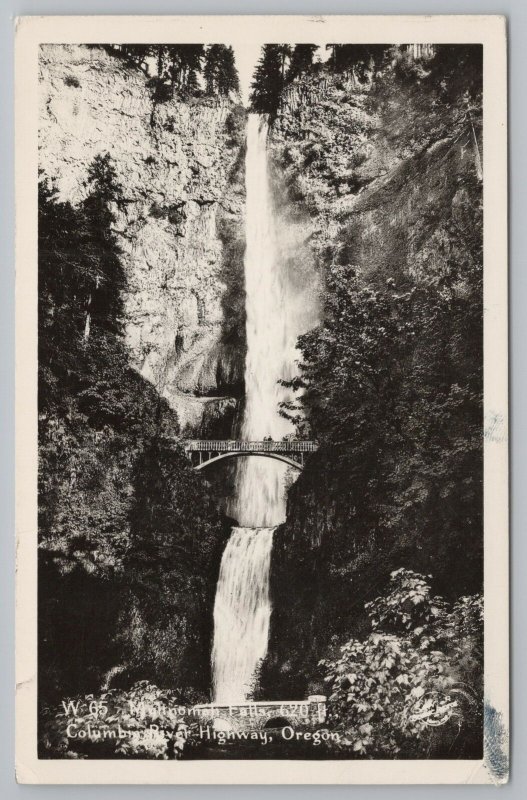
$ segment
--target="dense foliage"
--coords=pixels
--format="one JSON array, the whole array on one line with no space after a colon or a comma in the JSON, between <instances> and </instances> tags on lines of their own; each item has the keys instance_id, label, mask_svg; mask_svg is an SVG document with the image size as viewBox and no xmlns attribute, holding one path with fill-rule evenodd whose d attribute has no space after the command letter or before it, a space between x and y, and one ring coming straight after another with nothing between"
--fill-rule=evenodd
<instances>
[{"instance_id":1,"label":"dense foliage","mask_svg":"<svg viewBox=\"0 0 527 800\"><path fill-rule=\"evenodd\" d=\"M221 553L229 530L219 520L216 500L205 492L201 477L188 467L188 461L181 451L175 450L171 442L157 437L142 452L135 463L133 478L133 498L130 513L130 543L124 559L124 568L130 591L118 629L123 632L118 635L123 644L123 662L128 676L139 678L146 676L163 686L172 686L176 678L187 701L198 696L206 699L211 682L210 669L210 650L212 635L212 612Z\"/></svg>"},{"instance_id":2,"label":"dense foliage","mask_svg":"<svg viewBox=\"0 0 527 800\"><path fill-rule=\"evenodd\" d=\"M452 99L461 92L470 92L481 85L482 47L477 45L460 46L454 45L409 45L397 46L385 44L330 44L325 47L331 52L326 63L315 56L319 46L312 44L270 44L264 46L253 76L251 102L253 111L270 114L274 118L282 109L283 91L292 83L317 74L323 78L328 75L353 79L357 85L371 85L377 77L390 80L390 73L406 80L416 89L421 79L426 78L429 92L435 86ZM420 48L421 54L416 59L413 47ZM432 107L434 98L429 97ZM392 136L398 128L392 129ZM400 120L400 126L404 124L404 120Z\"/></svg>"},{"instance_id":3,"label":"dense foliage","mask_svg":"<svg viewBox=\"0 0 527 800\"><path fill-rule=\"evenodd\" d=\"M110 677L129 682L133 676L159 678L167 686L185 678L190 692L205 692L208 686L211 594L220 555L215 551L226 531L209 495L185 459L177 443L178 418L153 387L131 367L124 336L123 295L126 290L126 277L114 224L122 197L110 156L98 156L89 170L85 200L76 206L61 201L55 188L42 178L39 189L39 673L41 702L78 692L96 690ZM149 616L151 630L142 638L137 626L140 614ZM188 527L190 518L196 521L192 531Z\"/></svg>"},{"instance_id":4,"label":"dense foliage","mask_svg":"<svg viewBox=\"0 0 527 800\"><path fill-rule=\"evenodd\" d=\"M282 93L285 87L313 66L313 58L319 46L312 44L300 44L296 45L280 44L269 44L263 46L260 58L254 72L250 98L252 110L258 113L269 114L273 119L280 107Z\"/></svg>"},{"instance_id":5,"label":"dense foliage","mask_svg":"<svg viewBox=\"0 0 527 800\"><path fill-rule=\"evenodd\" d=\"M268 114L274 119L280 108L283 90L296 79L311 73L316 65L317 70L322 66L319 58L318 64L314 65L314 57L319 46L312 44L269 44L263 45L260 59L255 69L250 100L253 111ZM333 72L340 73L352 70L362 79L370 72L388 59L395 48L384 45L326 45L331 51L329 66Z\"/></svg>"},{"instance_id":6,"label":"dense foliage","mask_svg":"<svg viewBox=\"0 0 527 800\"><path fill-rule=\"evenodd\" d=\"M207 92L210 94L218 94L227 96L231 93L238 93L240 88L238 74L235 65L234 52L232 46L218 45L212 45L207 49L203 73L206 85Z\"/></svg>"},{"instance_id":7,"label":"dense foliage","mask_svg":"<svg viewBox=\"0 0 527 800\"><path fill-rule=\"evenodd\" d=\"M379 275L365 277L357 267L333 263L327 273L324 324L300 338L301 375L293 385L304 390L300 410L286 409L303 426L306 418L310 434L320 441L320 449L292 491L291 512L297 503L313 502L318 526L332 529L330 544L335 572L328 602L335 602L336 620L345 615L347 606L341 600L346 563L353 564L359 552L380 550L377 569L393 548L413 566L433 572L446 592L476 590L482 579L482 290L481 211L467 192L459 197L455 215L448 222L450 244L447 273L426 282L416 282L403 275L382 280ZM324 508L331 508L331 520L323 517Z\"/></svg>"},{"instance_id":8,"label":"dense foliage","mask_svg":"<svg viewBox=\"0 0 527 800\"><path fill-rule=\"evenodd\" d=\"M310 69L313 63L313 58L319 46L312 44L297 44L292 49L290 55L290 59L287 72L287 81L291 81L304 73Z\"/></svg>"},{"instance_id":9,"label":"dense foliage","mask_svg":"<svg viewBox=\"0 0 527 800\"><path fill-rule=\"evenodd\" d=\"M283 44L269 44L263 46L261 57L256 67L251 86L251 107L255 112L274 115L278 108L281 94L286 81L286 65L291 53L291 46Z\"/></svg>"},{"instance_id":10,"label":"dense foliage","mask_svg":"<svg viewBox=\"0 0 527 800\"><path fill-rule=\"evenodd\" d=\"M401 569L392 573L387 594L365 604L372 631L360 639L352 639L339 648L339 652L321 662L329 695L327 724L342 734L339 745L359 757L393 758L449 757L455 743L457 757L476 758L481 755L482 704L483 612L480 596L463 597L454 604L450 604L440 597L431 595L430 586L423 576Z\"/></svg>"},{"instance_id":11,"label":"dense foliage","mask_svg":"<svg viewBox=\"0 0 527 800\"><path fill-rule=\"evenodd\" d=\"M117 399L95 391L90 374L101 352L116 351L122 339L122 304L121 293L124 287L124 273L121 265L119 246L110 228L115 219L109 205L116 202L120 192L109 157L96 157L89 173L88 196L78 208L57 201L57 192L43 180L39 185L39 365L42 399L45 408L60 406L73 394L79 404L79 409L96 424L103 424L119 414ZM119 354L114 352L115 361L119 361Z\"/></svg>"},{"instance_id":12,"label":"dense foliage","mask_svg":"<svg viewBox=\"0 0 527 800\"><path fill-rule=\"evenodd\" d=\"M483 622L481 597L463 597L454 604L432 595L427 578L402 568L392 574L386 593L365 605L370 629L361 637L334 648L321 663L328 700L323 746L288 741L257 748L211 746L199 735L199 724L206 725L191 706L187 688L161 689L142 679L127 689L108 689L86 695L71 696L42 709L40 751L41 758L134 758L163 759L244 755L251 758L382 758L451 757L454 747L457 757L474 758L480 757L480 741L477 732L481 725Z\"/></svg>"},{"instance_id":13,"label":"dense foliage","mask_svg":"<svg viewBox=\"0 0 527 800\"><path fill-rule=\"evenodd\" d=\"M428 755L478 757L481 729L482 486L482 245L480 48L440 47L424 65L399 48L334 45L328 66L313 63L315 45L265 45L253 82L252 108L271 115L283 137L282 186L319 224L317 243L324 283L320 324L299 339L300 373L290 384L299 397L281 410L296 422L300 435L316 438L321 445L289 492L287 522L275 533L272 566L273 630L261 688L266 697L299 697L331 689L330 722L344 737L343 747L358 757ZM158 696L165 691L142 683L127 691L138 678L180 688L169 695L172 703L203 700L208 686L212 603L221 549L227 530L211 496L178 449L178 419L154 388L131 369L124 338L123 297L127 287L115 224L117 211L124 200L109 156L96 158L88 175L85 200L76 206L62 202L53 186L42 180L39 198L39 595L40 702L50 704L42 719L42 746L47 754L70 754L59 699L96 691L120 723L130 693ZM153 96L156 102L187 94L228 95L239 88L231 49L221 45L123 45L118 54L142 68L154 60ZM174 757L177 728L146 749L118 750L133 757ZM303 83L314 104L282 111L284 88ZM243 116L230 114L230 132L237 137ZM391 575L390 594L375 599Z\"/></svg>"},{"instance_id":14,"label":"dense foliage","mask_svg":"<svg viewBox=\"0 0 527 800\"><path fill-rule=\"evenodd\" d=\"M332 69L336 72L341 72L354 70L356 74L362 78L366 76L368 70L372 70L379 67L388 58L393 51L392 47L380 44L332 44L327 46L331 53L329 63Z\"/></svg>"},{"instance_id":15,"label":"dense foliage","mask_svg":"<svg viewBox=\"0 0 527 800\"><path fill-rule=\"evenodd\" d=\"M39 757L76 759L91 758L112 758L168 760L181 758L184 751L193 745L193 731L197 724L196 720L188 717L179 689L162 690L147 681L139 681L127 690L110 690L82 696L69 697L56 705L46 707L42 712Z\"/></svg>"}]
</instances>

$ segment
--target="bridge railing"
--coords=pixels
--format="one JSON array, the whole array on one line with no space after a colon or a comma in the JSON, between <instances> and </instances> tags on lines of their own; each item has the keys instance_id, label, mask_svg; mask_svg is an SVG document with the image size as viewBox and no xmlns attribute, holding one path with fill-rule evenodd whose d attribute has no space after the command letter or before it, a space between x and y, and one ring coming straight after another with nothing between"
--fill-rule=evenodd
<instances>
[{"instance_id":1,"label":"bridge railing","mask_svg":"<svg viewBox=\"0 0 527 800\"><path fill-rule=\"evenodd\" d=\"M184 443L185 451L190 452L271 452L275 453L280 452L286 453L295 452L313 452L317 450L318 446L318 442L305 440L265 441L221 440L188 440Z\"/></svg>"}]
</instances>

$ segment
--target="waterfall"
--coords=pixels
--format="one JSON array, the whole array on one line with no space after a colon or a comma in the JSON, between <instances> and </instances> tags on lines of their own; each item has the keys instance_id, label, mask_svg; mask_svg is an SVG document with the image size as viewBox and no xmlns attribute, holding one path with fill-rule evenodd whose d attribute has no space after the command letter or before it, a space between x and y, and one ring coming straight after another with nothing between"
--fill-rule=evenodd
<instances>
[{"instance_id":1,"label":"waterfall","mask_svg":"<svg viewBox=\"0 0 527 800\"><path fill-rule=\"evenodd\" d=\"M215 703L242 703L251 692L259 662L266 655L270 615L269 570L274 527L285 519L285 465L271 459L253 456L239 460L236 477L236 495L230 511L243 527L234 528L223 555L214 608L213 672ZM289 392L278 381L292 377L296 353L296 332L291 322L291 310L294 303L293 290L288 286L277 243L269 178L267 148L267 120L251 113L248 120L246 164L246 248L244 262L246 294L246 318L247 352L245 370L246 399L241 435L244 440L262 440L270 435L276 441L293 432L291 423L279 415L279 403L289 398Z\"/></svg>"},{"instance_id":2,"label":"waterfall","mask_svg":"<svg viewBox=\"0 0 527 800\"><path fill-rule=\"evenodd\" d=\"M215 628L213 656L215 691L215 701L221 703L231 703L242 702L252 690L255 669L267 650L270 614L269 575L273 528L234 528L228 542L222 559L214 612Z\"/></svg>"},{"instance_id":3,"label":"waterfall","mask_svg":"<svg viewBox=\"0 0 527 800\"><path fill-rule=\"evenodd\" d=\"M245 255L246 323L247 352L245 370L245 410L242 428L242 438L246 440L261 440L268 435L278 441L293 430L290 422L279 415L279 403L291 395L278 381L292 376L293 365L296 357L296 333L290 322L293 304L278 251L269 181L267 150L267 124L264 118L251 113L248 123L246 166L246 250ZM284 466L267 458L251 457L241 461L237 471L237 495L231 514L244 526L267 527L279 524L285 518Z\"/></svg>"}]
</instances>

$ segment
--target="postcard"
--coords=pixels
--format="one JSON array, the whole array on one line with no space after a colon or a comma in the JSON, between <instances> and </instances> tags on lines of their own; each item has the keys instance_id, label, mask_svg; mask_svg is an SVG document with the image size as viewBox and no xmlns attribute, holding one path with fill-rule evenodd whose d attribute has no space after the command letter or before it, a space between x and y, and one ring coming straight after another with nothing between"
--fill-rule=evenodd
<instances>
[{"instance_id":1,"label":"postcard","mask_svg":"<svg viewBox=\"0 0 527 800\"><path fill-rule=\"evenodd\" d=\"M355 16L61 17L20 17L16 23L17 509L17 779L23 783L505 783L508 776L507 106L505 18L495 16Z\"/></svg>"}]
</instances>

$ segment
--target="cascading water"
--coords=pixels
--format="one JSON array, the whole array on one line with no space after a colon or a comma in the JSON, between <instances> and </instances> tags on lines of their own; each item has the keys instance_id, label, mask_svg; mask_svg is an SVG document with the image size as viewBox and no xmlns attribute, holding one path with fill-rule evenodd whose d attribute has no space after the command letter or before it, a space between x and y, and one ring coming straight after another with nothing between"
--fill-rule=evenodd
<instances>
[{"instance_id":1,"label":"cascading water","mask_svg":"<svg viewBox=\"0 0 527 800\"><path fill-rule=\"evenodd\" d=\"M215 701L219 703L233 703L242 702L252 690L255 670L267 651L270 613L269 584L269 573L273 528L234 528L222 558L214 612L215 629L213 657L215 693Z\"/></svg>"},{"instance_id":2,"label":"cascading water","mask_svg":"<svg viewBox=\"0 0 527 800\"><path fill-rule=\"evenodd\" d=\"M246 240L245 267L247 352L245 371L245 410L242 428L242 440L263 440L267 435L278 441L292 431L291 423L279 415L279 404L291 395L278 381L291 378L296 355L296 333L291 323L293 301L278 251L269 181L267 149L267 124L264 118L251 114L248 123L246 166ZM270 458L250 457L240 462L237 477L237 494L232 514L242 525L254 527L278 525L285 517L284 467Z\"/></svg>"},{"instance_id":3,"label":"cascading water","mask_svg":"<svg viewBox=\"0 0 527 800\"><path fill-rule=\"evenodd\" d=\"M256 671L267 650L270 613L269 570L274 527L285 518L285 466L279 462L268 458L252 456L239 461L236 479L236 496L230 512L243 527L234 528L223 555L214 609L213 671L215 702L235 704L244 701L252 690ZM292 432L291 423L279 415L279 403L289 398L289 392L278 382L292 377L296 353L296 332L290 320L294 299L285 275L277 244L270 190L267 149L267 120L252 113L248 120L246 166L246 249L244 262L246 290L247 350L245 373L246 401L241 435L244 440L281 439Z\"/></svg>"}]
</instances>

